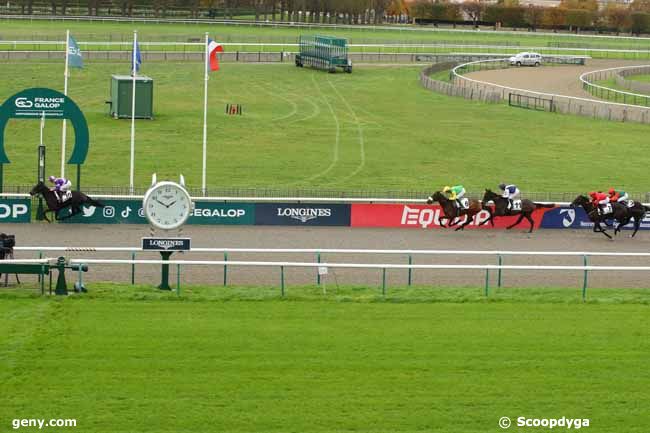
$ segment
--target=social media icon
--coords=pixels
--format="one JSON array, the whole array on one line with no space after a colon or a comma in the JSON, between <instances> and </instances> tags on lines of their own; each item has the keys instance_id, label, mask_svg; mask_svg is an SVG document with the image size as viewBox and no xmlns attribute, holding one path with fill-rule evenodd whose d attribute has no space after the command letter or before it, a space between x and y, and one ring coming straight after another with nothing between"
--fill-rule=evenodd
<instances>
[{"instance_id":1,"label":"social media icon","mask_svg":"<svg viewBox=\"0 0 650 433\"><path fill-rule=\"evenodd\" d=\"M103 216L107 218L113 218L115 215L115 208L112 206L105 206L103 210Z\"/></svg>"},{"instance_id":2,"label":"social media icon","mask_svg":"<svg viewBox=\"0 0 650 433\"><path fill-rule=\"evenodd\" d=\"M122 218L128 218L132 210L128 205L121 213Z\"/></svg>"}]
</instances>

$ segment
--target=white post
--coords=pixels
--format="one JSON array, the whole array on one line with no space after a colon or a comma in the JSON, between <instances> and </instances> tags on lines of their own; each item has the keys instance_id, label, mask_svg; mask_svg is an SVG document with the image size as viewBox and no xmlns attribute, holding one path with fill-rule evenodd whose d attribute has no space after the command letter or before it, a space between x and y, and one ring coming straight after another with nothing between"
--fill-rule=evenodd
<instances>
[{"instance_id":1,"label":"white post","mask_svg":"<svg viewBox=\"0 0 650 433\"><path fill-rule=\"evenodd\" d=\"M45 111L42 111L42 115L40 125L40 146L43 146L43 134L45 123Z\"/></svg>"},{"instance_id":2,"label":"white post","mask_svg":"<svg viewBox=\"0 0 650 433\"><path fill-rule=\"evenodd\" d=\"M66 30L65 60L64 79L64 95L68 96L67 95L68 89L69 65L69 43L70 31ZM61 158L61 168L60 177L63 178L65 174L65 166L66 144L66 134L67 124L66 119L63 119L62 135Z\"/></svg>"},{"instance_id":3,"label":"white post","mask_svg":"<svg viewBox=\"0 0 650 433\"><path fill-rule=\"evenodd\" d=\"M137 73L136 66L136 58L137 36L137 31L134 31L134 35L132 53L132 101L131 108L132 112L131 121L131 133L130 156L130 194L134 194L134 155L135 143L134 139L135 129L135 122L136 80Z\"/></svg>"},{"instance_id":4,"label":"white post","mask_svg":"<svg viewBox=\"0 0 650 433\"><path fill-rule=\"evenodd\" d=\"M203 128L203 137L202 160L202 193L204 197L206 194L206 176L207 154L207 113L208 91L208 83L209 77L208 73L209 57L208 34L206 31L205 36L205 56L204 79L204 105Z\"/></svg>"}]
</instances>

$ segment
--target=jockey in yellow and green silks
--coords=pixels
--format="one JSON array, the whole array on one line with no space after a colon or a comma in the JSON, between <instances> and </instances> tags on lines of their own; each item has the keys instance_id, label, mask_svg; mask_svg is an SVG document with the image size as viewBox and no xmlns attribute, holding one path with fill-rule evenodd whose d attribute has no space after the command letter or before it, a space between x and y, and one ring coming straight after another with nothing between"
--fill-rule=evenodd
<instances>
[{"instance_id":1,"label":"jockey in yellow and green silks","mask_svg":"<svg viewBox=\"0 0 650 433\"><path fill-rule=\"evenodd\" d=\"M445 186L442 191L449 196L449 199L455 201L457 208L461 208L462 206L460 201L464 196L466 192L465 188L461 185L454 186Z\"/></svg>"}]
</instances>

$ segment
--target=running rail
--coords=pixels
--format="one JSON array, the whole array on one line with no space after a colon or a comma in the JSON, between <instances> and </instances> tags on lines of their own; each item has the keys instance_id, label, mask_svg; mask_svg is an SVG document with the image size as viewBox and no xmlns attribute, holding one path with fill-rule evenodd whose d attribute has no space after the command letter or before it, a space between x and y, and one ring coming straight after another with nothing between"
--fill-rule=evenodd
<instances>
[{"instance_id":1,"label":"running rail","mask_svg":"<svg viewBox=\"0 0 650 433\"><path fill-rule=\"evenodd\" d=\"M387 31L434 33L462 33L498 35L514 35L521 36L522 31L502 30L477 31L473 29L443 28L438 28L423 26L387 25L357 25L297 22L291 21L274 21L268 22L249 20L205 19L179 19L169 18L165 19L140 17L110 17L79 15L62 16L38 15L0 14L0 19L11 20L38 21L78 21L101 22L152 23L206 24L211 25L219 24L224 25L260 27L316 28L358 30ZM531 36L561 38L580 38L647 41L650 38L646 37L605 35L562 33L554 33L546 31L526 32L527 37Z\"/></svg>"},{"instance_id":2,"label":"running rail","mask_svg":"<svg viewBox=\"0 0 650 433\"><path fill-rule=\"evenodd\" d=\"M334 268L390 269L441 269L508 270L567 270L590 271L650 271L650 266L602 266L584 265L580 266L554 265L486 265L420 264L372 264L366 263L290 262L250 261L225 261L221 260L213 261L189 260L148 260L108 259L70 259L70 264L110 264L177 265L212 265L278 267L300 267L315 268L319 267Z\"/></svg>"},{"instance_id":3,"label":"running rail","mask_svg":"<svg viewBox=\"0 0 650 433\"><path fill-rule=\"evenodd\" d=\"M573 252L561 251L532 251L492 250L433 250L393 249L324 249L306 248L301 249L281 248L209 248L197 247L184 253L279 253L286 254L290 253L301 254L328 254L393 255L459 255L502 256L558 256L587 257L650 257L650 252L619 252L577 251ZM45 251L74 252L128 252L154 253L158 251L147 251L137 247L86 247L64 246L16 246L13 251L26 251L41 252ZM226 264L233 264L229 260Z\"/></svg>"},{"instance_id":4,"label":"running rail","mask_svg":"<svg viewBox=\"0 0 650 433\"><path fill-rule=\"evenodd\" d=\"M650 95L644 94L639 94L625 91L595 84L593 82L589 81L590 75L600 73L613 71L647 67L650 67L650 65L640 65L617 67L598 70L583 73L579 77L580 81L586 86L603 90L613 93L632 97L645 99L646 101L650 100Z\"/></svg>"},{"instance_id":5,"label":"running rail","mask_svg":"<svg viewBox=\"0 0 650 433\"><path fill-rule=\"evenodd\" d=\"M633 107L648 110L649 106L644 106L629 104L625 104L609 101L605 101L594 99L585 98L556 94L547 93L524 89L510 87L473 79L466 77L463 75L458 73L457 70L468 65L491 62L497 62L508 61L508 59L505 58L501 59L493 59L470 62L459 65L452 69L452 74L460 80L480 85L489 86L509 91L521 92L541 96L549 97L552 99L561 98L605 105L611 105L623 107Z\"/></svg>"}]
</instances>

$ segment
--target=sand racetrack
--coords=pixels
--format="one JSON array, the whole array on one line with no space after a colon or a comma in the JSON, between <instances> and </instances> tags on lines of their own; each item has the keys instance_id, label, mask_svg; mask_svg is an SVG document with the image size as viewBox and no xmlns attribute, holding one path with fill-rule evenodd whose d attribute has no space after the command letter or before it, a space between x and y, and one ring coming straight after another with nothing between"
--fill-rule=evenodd
<instances>
[{"instance_id":1,"label":"sand racetrack","mask_svg":"<svg viewBox=\"0 0 650 433\"><path fill-rule=\"evenodd\" d=\"M315 227L187 226L182 235L192 237L192 247L239 248L334 248L479 250L648 252L650 248L650 234L641 230L633 240L629 238L629 232L622 233L613 242L588 230L539 230L530 235L521 230L467 230L463 232L435 229L376 229ZM72 246L85 247L110 246L139 247L141 237L148 236L148 228L137 225L68 225L28 224L4 225L0 231L15 233L18 246ZM543 286L582 287L582 271L504 271L503 282L506 287ZM414 270L412 284L444 286L480 286L484 284L485 272L478 270ZM649 287L650 274L641 272L608 272L591 272L589 280L589 287ZM280 273L277 268L246 268L229 266L228 283L240 285L279 285ZM330 272L326 279L327 283L381 285L381 270L338 269ZM223 267L219 266L183 267L182 274L184 284L204 283L218 285L223 284ZM130 282L130 265L93 265L85 278L89 281ZM330 262L383 263L407 263L407 256L379 255L325 254L321 260ZM434 256L414 255L414 263L447 264L459 263L476 264L497 264L495 256ZM229 260L267 260L316 261L313 254L267 254L238 253L229 255ZM506 257L504 264L582 264L582 257L524 257ZM593 257L589 263L596 265L649 265L649 257ZM286 285L305 285L315 283L315 270L286 269ZM159 284L160 266L137 265L136 283ZM70 257L130 259L130 253L65 253L47 252L46 256L55 257L61 254ZM387 283L392 286L406 286L407 270L388 270ZM181 260L197 259L223 260L223 254L185 253L172 257ZM16 258L35 258L37 254L30 252L16 252ZM156 253L138 253L137 258L160 258ZM23 276L23 281L36 282L35 276ZM172 268L172 281L176 282L176 269Z\"/></svg>"},{"instance_id":2,"label":"sand racetrack","mask_svg":"<svg viewBox=\"0 0 650 433\"><path fill-rule=\"evenodd\" d=\"M465 74L469 78L489 83L521 89L554 94L592 99L598 99L582 89L582 84L579 79L580 75L586 72L616 67L645 65L650 64L649 60L610 60L597 59L588 60L588 64L583 66L572 66L568 65L533 67L514 67L505 69L487 70Z\"/></svg>"}]
</instances>

